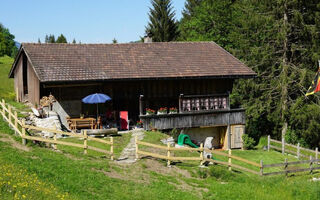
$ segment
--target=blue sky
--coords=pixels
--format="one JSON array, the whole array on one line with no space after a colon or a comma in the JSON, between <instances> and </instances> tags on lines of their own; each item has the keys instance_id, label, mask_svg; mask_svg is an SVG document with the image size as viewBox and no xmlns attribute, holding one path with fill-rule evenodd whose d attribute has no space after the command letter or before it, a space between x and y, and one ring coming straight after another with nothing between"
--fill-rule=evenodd
<instances>
[{"instance_id":1,"label":"blue sky","mask_svg":"<svg viewBox=\"0 0 320 200\"><path fill-rule=\"evenodd\" d=\"M46 34L53 34L56 36L62 33L66 36L67 40L71 42L73 38L84 43L110 43L114 37L121 43L138 40L140 36L144 36L144 31L148 21L148 12L151 5L149 0L50 0L0 0L0 22L16 36L15 40L19 42L37 42L39 37L42 43ZM177 20L181 18L181 12L184 6L185 0L173 0L172 3L175 11Z\"/></svg>"}]
</instances>

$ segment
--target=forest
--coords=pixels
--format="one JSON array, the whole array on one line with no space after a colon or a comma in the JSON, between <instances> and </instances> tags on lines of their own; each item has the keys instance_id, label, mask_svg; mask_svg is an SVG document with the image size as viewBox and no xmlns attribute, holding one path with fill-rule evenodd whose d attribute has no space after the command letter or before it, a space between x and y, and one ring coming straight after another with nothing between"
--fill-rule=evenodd
<instances>
[{"instance_id":1,"label":"forest","mask_svg":"<svg viewBox=\"0 0 320 200\"><path fill-rule=\"evenodd\" d=\"M288 142L295 143L299 142L307 147L312 147L320 146L320 119L319 94L305 96L319 67L318 62L320 58L320 2L316 0L305 1L301 0L211 0L187 0L185 6L182 19L177 23L179 32L178 41L214 41L238 58L257 73L257 78L248 80L237 80L232 92L232 105L246 107L246 133L257 141L263 135L271 135L276 138L285 137Z\"/></svg>"}]
</instances>

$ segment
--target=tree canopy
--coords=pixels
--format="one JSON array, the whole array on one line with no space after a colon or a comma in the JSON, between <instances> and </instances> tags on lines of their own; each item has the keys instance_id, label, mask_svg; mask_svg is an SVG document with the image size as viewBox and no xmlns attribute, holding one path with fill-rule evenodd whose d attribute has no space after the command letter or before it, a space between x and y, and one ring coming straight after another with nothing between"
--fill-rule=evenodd
<instances>
[{"instance_id":1,"label":"tree canopy","mask_svg":"<svg viewBox=\"0 0 320 200\"><path fill-rule=\"evenodd\" d=\"M63 34L59 35L61 36L58 36L57 41L56 39L55 43L67 43L67 40Z\"/></svg>"},{"instance_id":2,"label":"tree canopy","mask_svg":"<svg viewBox=\"0 0 320 200\"><path fill-rule=\"evenodd\" d=\"M151 0L152 8L151 7L148 16L149 14L149 22L145 30L146 35L151 36L153 41L156 42L166 42L176 40L178 36L178 25L176 20L175 19L175 12L174 12L171 4L171 0Z\"/></svg>"},{"instance_id":3,"label":"tree canopy","mask_svg":"<svg viewBox=\"0 0 320 200\"><path fill-rule=\"evenodd\" d=\"M14 38L15 38L14 35L11 34L7 28L5 28L0 22L0 56L4 56L5 55L13 57L15 56L18 50L15 43Z\"/></svg>"}]
</instances>

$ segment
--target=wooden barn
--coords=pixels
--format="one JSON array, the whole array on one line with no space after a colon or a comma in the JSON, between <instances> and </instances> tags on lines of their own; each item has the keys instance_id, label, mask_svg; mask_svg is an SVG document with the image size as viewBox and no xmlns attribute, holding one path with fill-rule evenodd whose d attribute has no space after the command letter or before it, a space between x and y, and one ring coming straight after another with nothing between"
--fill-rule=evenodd
<instances>
[{"instance_id":1,"label":"wooden barn","mask_svg":"<svg viewBox=\"0 0 320 200\"><path fill-rule=\"evenodd\" d=\"M214 136L215 148L236 148L242 146L241 135L244 131L245 117L244 109L236 108L230 108L229 95L232 90L234 80L241 78L252 78L257 74L214 42L182 42L154 43L101 44L44 44L22 43L21 47L10 72L9 77L14 79L14 85L18 101L28 101L37 107L41 98L52 94L56 99L58 104L56 108L61 115L62 122L66 116L78 118L80 114L89 115L94 115L96 108L82 103L81 99L92 93L105 93L111 97L112 101L99 105L100 115L104 116L112 112L114 122L119 122L119 111L128 111L129 118L132 124L141 119L144 123L144 128L148 130L153 128L163 130L182 129L196 140L202 140L206 136ZM170 113L147 115L146 109L158 110L163 107L177 109L177 113Z\"/></svg>"}]
</instances>

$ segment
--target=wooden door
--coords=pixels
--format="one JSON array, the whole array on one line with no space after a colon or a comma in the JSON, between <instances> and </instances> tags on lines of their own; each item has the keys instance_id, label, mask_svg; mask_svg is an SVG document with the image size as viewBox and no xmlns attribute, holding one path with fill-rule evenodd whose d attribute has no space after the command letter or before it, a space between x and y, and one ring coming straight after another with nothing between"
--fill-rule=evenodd
<instances>
[{"instance_id":1,"label":"wooden door","mask_svg":"<svg viewBox=\"0 0 320 200\"><path fill-rule=\"evenodd\" d=\"M236 125L231 129L232 131L232 135L231 148L242 148L242 136L244 132L244 125Z\"/></svg>"}]
</instances>

